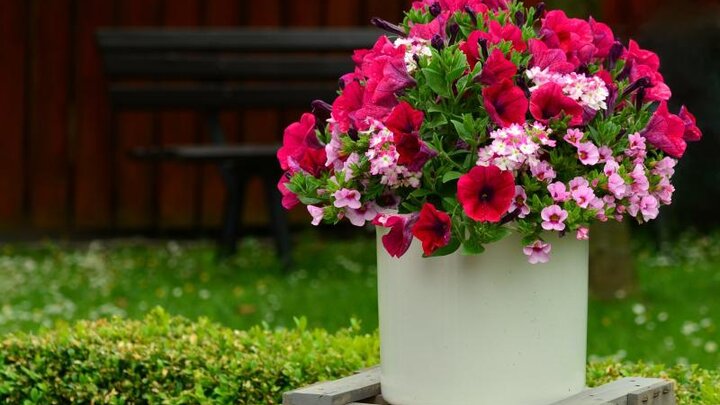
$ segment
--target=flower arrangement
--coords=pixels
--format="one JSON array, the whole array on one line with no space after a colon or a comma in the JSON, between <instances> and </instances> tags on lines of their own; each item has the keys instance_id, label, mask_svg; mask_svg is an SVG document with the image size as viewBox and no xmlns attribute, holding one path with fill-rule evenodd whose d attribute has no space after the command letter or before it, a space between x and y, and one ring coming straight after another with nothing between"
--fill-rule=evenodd
<instances>
[{"instance_id":1,"label":"flower arrangement","mask_svg":"<svg viewBox=\"0 0 720 405\"><path fill-rule=\"evenodd\" d=\"M372 49L357 50L354 55L355 71L341 77L339 95L332 104L314 101L312 111L286 129L278 158L285 173L278 184L286 208L305 203L315 225L346 220L359 227L369 223L391 229L381 240L391 256L401 257L417 237L426 256L448 255L460 249L467 254L480 254L485 246L516 232L523 236L522 250L532 264L549 262L551 247L542 237L549 231L587 240L592 221L621 220L628 215L641 223L657 218L660 206L670 204L674 190L671 180L677 160L683 156L687 143L702 138L694 116L683 106L677 115L668 111L671 90L664 82L658 56L631 40L627 46L617 40L611 29L600 21L570 18L562 11L547 11L544 6L526 7L520 2L503 0L416 0L400 26L376 18L372 22L392 35L380 37Z\"/></svg>"}]
</instances>

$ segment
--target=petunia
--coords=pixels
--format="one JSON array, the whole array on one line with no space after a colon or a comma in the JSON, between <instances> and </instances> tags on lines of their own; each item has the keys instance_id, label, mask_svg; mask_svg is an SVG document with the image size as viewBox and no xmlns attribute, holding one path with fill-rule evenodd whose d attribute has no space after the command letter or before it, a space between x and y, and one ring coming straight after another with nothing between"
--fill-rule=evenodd
<instances>
[{"instance_id":1,"label":"petunia","mask_svg":"<svg viewBox=\"0 0 720 405\"><path fill-rule=\"evenodd\" d=\"M596 165L600 161L600 156L598 148L591 142L583 142L578 145L578 158L583 165L590 166Z\"/></svg>"},{"instance_id":2,"label":"petunia","mask_svg":"<svg viewBox=\"0 0 720 405\"><path fill-rule=\"evenodd\" d=\"M286 185L289 181L288 177L284 173L279 180L277 187L278 191L281 193L282 199L281 203L284 208L289 210L297 206L300 202L297 196L289 190L287 189Z\"/></svg>"},{"instance_id":3,"label":"petunia","mask_svg":"<svg viewBox=\"0 0 720 405\"><path fill-rule=\"evenodd\" d=\"M611 28L607 25L603 23L597 22L594 18L590 17L589 22L593 37L593 43L597 49L595 57L600 58L604 58L608 57L615 42L615 36Z\"/></svg>"},{"instance_id":4,"label":"petunia","mask_svg":"<svg viewBox=\"0 0 720 405\"><path fill-rule=\"evenodd\" d=\"M685 125L685 131L683 137L685 141L689 142L693 142L698 141L702 139L702 134L701 130L697 127L695 115L691 114L685 106L682 106L680 111L679 116L683 121Z\"/></svg>"},{"instance_id":5,"label":"petunia","mask_svg":"<svg viewBox=\"0 0 720 405\"><path fill-rule=\"evenodd\" d=\"M360 209L362 205L360 201L361 195L359 191L345 188L337 191L333 194L334 200L335 198L334 206L338 208L342 208L346 207L352 209Z\"/></svg>"},{"instance_id":6,"label":"petunia","mask_svg":"<svg viewBox=\"0 0 720 405\"><path fill-rule=\"evenodd\" d=\"M558 205L553 205L543 209L541 212L541 217L543 221L541 225L544 230L551 231L564 231L566 226L564 222L568 217L568 212L564 210Z\"/></svg>"},{"instance_id":7,"label":"petunia","mask_svg":"<svg viewBox=\"0 0 720 405\"><path fill-rule=\"evenodd\" d=\"M542 41L536 39L531 39L528 43L531 56L532 55L530 67L536 67L542 70L547 69L551 72L565 74L573 72L575 70L575 66L567 61L567 56L561 49L551 49Z\"/></svg>"},{"instance_id":8,"label":"petunia","mask_svg":"<svg viewBox=\"0 0 720 405\"><path fill-rule=\"evenodd\" d=\"M579 227L576 234L576 239L579 240L589 240L590 235L590 231L589 228L585 227Z\"/></svg>"},{"instance_id":9,"label":"petunia","mask_svg":"<svg viewBox=\"0 0 720 405\"><path fill-rule=\"evenodd\" d=\"M447 213L437 210L433 204L425 203L420 212L418 220L412 227L412 232L415 237L422 242L422 248L426 256L432 255L436 250L448 245L451 238L451 228L452 222L450 217Z\"/></svg>"},{"instance_id":10,"label":"petunia","mask_svg":"<svg viewBox=\"0 0 720 405\"><path fill-rule=\"evenodd\" d=\"M578 188L572 191L571 195L573 199L577 204L581 208L587 209L596 197L591 187L585 186L579 186Z\"/></svg>"},{"instance_id":11,"label":"petunia","mask_svg":"<svg viewBox=\"0 0 720 405\"><path fill-rule=\"evenodd\" d=\"M506 127L512 124L524 124L528 108L528 101L523 90L517 86L510 80L506 80L495 85L484 88L482 94L485 108L493 121L498 125L502 127Z\"/></svg>"},{"instance_id":12,"label":"petunia","mask_svg":"<svg viewBox=\"0 0 720 405\"><path fill-rule=\"evenodd\" d=\"M571 193L567 189L566 185L561 182L557 182L550 184L547 188L550 194L554 201L560 203L568 201L571 197Z\"/></svg>"},{"instance_id":13,"label":"petunia","mask_svg":"<svg viewBox=\"0 0 720 405\"><path fill-rule=\"evenodd\" d=\"M372 222L377 226L391 229L388 233L382 237L382 244L390 256L398 258L402 257L407 251L411 245L413 239L412 228L417 219L417 215L379 215Z\"/></svg>"},{"instance_id":14,"label":"petunia","mask_svg":"<svg viewBox=\"0 0 720 405\"><path fill-rule=\"evenodd\" d=\"M652 145L671 156L678 159L682 157L686 149L687 145L683 138L685 134L686 128L685 122L678 116L669 113L667 103L662 101L658 108L650 120L647 126L641 133L648 141Z\"/></svg>"},{"instance_id":15,"label":"petunia","mask_svg":"<svg viewBox=\"0 0 720 405\"><path fill-rule=\"evenodd\" d=\"M566 54L568 61L577 67L584 63L588 63L597 54L597 49L594 44L594 35L590 24L582 19L570 18L561 10L554 10L547 13L543 19L540 32L543 41L550 48L559 48Z\"/></svg>"},{"instance_id":16,"label":"petunia","mask_svg":"<svg viewBox=\"0 0 720 405\"><path fill-rule=\"evenodd\" d=\"M579 103L568 97L563 92L563 88L557 84L553 83L547 83L532 93L530 101L530 112L536 120L546 124L552 119L556 119L564 115L571 117L569 124L571 126L577 126L583 124L583 109Z\"/></svg>"},{"instance_id":17,"label":"petunia","mask_svg":"<svg viewBox=\"0 0 720 405\"><path fill-rule=\"evenodd\" d=\"M517 213L518 218L525 218L530 212L530 208L527 203L527 194L522 186L515 186L515 195L509 208L507 213Z\"/></svg>"},{"instance_id":18,"label":"petunia","mask_svg":"<svg viewBox=\"0 0 720 405\"><path fill-rule=\"evenodd\" d=\"M345 209L345 216L350 222L353 226L361 227L365 225L367 221L372 221L376 217L378 213L376 209L371 205L365 205L358 209Z\"/></svg>"},{"instance_id":19,"label":"petunia","mask_svg":"<svg viewBox=\"0 0 720 405\"><path fill-rule=\"evenodd\" d=\"M514 50L518 52L525 52L528 46L522 37L522 32L519 27L513 24L507 24L503 25L494 20L490 20L488 24L487 31L476 31L480 37L487 40L489 44L495 45L505 41L510 42Z\"/></svg>"},{"instance_id":20,"label":"petunia","mask_svg":"<svg viewBox=\"0 0 720 405\"><path fill-rule=\"evenodd\" d=\"M609 191L613 194L615 198L620 199L624 198L627 194L628 188L623 178L617 173L612 173L608 178L608 187Z\"/></svg>"},{"instance_id":21,"label":"petunia","mask_svg":"<svg viewBox=\"0 0 720 405\"><path fill-rule=\"evenodd\" d=\"M540 240L538 240L532 244L527 246L523 250L524 254L528 257L529 264L542 264L550 262L551 245Z\"/></svg>"},{"instance_id":22,"label":"petunia","mask_svg":"<svg viewBox=\"0 0 720 405\"><path fill-rule=\"evenodd\" d=\"M476 221L498 223L507 212L515 195L514 177L510 171L501 171L497 166L478 166L459 178L457 197L467 216Z\"/></svg>"},{"instance_id":23,"label":"petunia","mask_svg":"<svg viewBox=\"0 0 720 405\"><path fill-rule=\"evenodd\" d=\"M517 66L505 57L502 51L495 49L490 55L482 69L480 77L480 82L486 85L494 85L513 78L517 72Z\"/></svg>"},{"instance_id":24,"label":"petunia","mask_svg":"<svg viewBox=\"0 0 720 405\"><path fill-rule=\"evenodd\" d=\"M283 145L277 152L277 157L283 170L297 171L302 170L314 175L318 174L325 169L325 164L327 160L325 148L318 140L315 130L316 121L314 114L306 113L301 116L301 120L290 125L285 129L283 137Z\"/></svg>"},{"instance_id":25,"label":"petunia","mask_svg":"<svg viewBox=\"0 0 720 405\"><path fill-rule=\"evenodd\" d=\"M307 208L308 212L309 212L313 219L312 221L312 225L317 226L318 226L323 219L324 217L324 210L323 208L311 205L308 205Z\"/></svg>"}]
</instances>

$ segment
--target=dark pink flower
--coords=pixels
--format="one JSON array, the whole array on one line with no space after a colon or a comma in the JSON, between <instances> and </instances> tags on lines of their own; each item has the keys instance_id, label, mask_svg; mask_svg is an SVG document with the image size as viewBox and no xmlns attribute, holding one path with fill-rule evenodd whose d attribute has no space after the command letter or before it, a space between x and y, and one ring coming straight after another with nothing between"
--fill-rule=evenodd
<instances>
[{"instance_id":1,"label":"dark pink flower","mask_svg":"<svg viewBox=\"0 0 720 405\"><path fill-rule=\"evenodd\" d=\"M535 39L531 39L529 42L529 48L532 56L531 63L531 67L538 67L542 69L547 69L552 72L567 74L575 70L575 66L571 63L568 62L566 54L560 49L551 49L542 41Z\"/></svg>"},{"instance_id":2,"label":"dark pink flower","mask_svg":"<svg viewBox=\"0 0 720 405\"><path fill-rule=\"evenodd\" d=\"M286 184L290 181L286 174L283 174L278 182L277 187L282 196L282 206L286 209L291 209L298 205L300 201L296 195L287 189Z\"/></svg>"},{"instance_id":3,"label":"dark pink flower","mask_svg":"<svg viewBox=\"0 0 720 405\"><path fill-rule=\"evenodd\" d=\"M413 239L412 228L417 219L417 214L413 215L391 215L393 216L380 215L373 220L373 224L381 227L390 228L390 232L382 237L382 241L383 245L390 256L398 258L402 257L408 251Z\"/></svg>"},{"instance_id":4,"label":"dark pink flower","mask_svg":"<svg viewBox=\"0 0 720 405\"><path fill-rule=\"evenodd\" d=\"M502 25L498 22L492 19L489 23L487 32L483 31L475 31L479 37L487 40L489 44L498 44L503 41L507 41L512 43L515 50L519 52L524 52L527 48L527 44L523 41L521 29L513 24ZM467 40L470 41L470 35Z\"/></svg>"},{"instance_id":5,"label":"dark pink flower","mask_svg":"<svg viewBox=\"0 0 720 405\"><path fill-rule=\"evenodd\" d=\"M459 48L466 56L470 69L474 69L476 65L481 58L480 52L479 41L481 39L480 35L481 31L474 31L469 35L467 41L460 42Z\"/></svg>"},{"instance_id":6,"label":"dark pink flower","mask_svg":"<svg viewBox=\"0 0 720 405\"><path fill-rule=\"evenodd\" d=\"M574 18L568 18L564 12L559 10L555 10L547 13L545 17L542 21L541 34L543 41L550 48L556 48L564 51L569 61L576 67L591 60L598 51L594 44L594 37L592 29L589 23L585 20Z\"/></svg>"},{"instance_id":7,"label":"dark pink flower","mask_svg":"<svg viewBox=\"0 0 720 405\"><path fill-rule=\"evenodd\" d=\"M423 112L412 108L408 103L403 101L395 107L386 120L386 126L393 132L395 145L399 156L397 163L406 167L412 171L417 171L421 169L429 159L437 154L429 148L420 138L418 132L423 122L424 116Z\"/></svg>"},{"instance_id":8,"label":"dark pink flower","mask_svg":"<svg viewBox=\"0 0 720 405\"><path fill-rule=\"evenodd\" d=\"M414 109L409 103L402 101L395 107L385 121L385 126L397 135L403 133L407 134L416 133L420 128L423 122L424 114L422 111Z\"/></svg>"},{"instance_id":9,"label":"dark pink flower","mask_svg":"<svg viewBox=\"0 0 720 405\"><path fill-rule=\"evenodd\" d=\"M488 58L482 69L480 77L480 82L486 85L494 85L513 78L517 72L517 66L505 57L502 51L495 49Z\"/></svg>"},{"instance_id":10,"label":"dark pink flower","mask_svg":"<svg viewBox=\"0 0 720 405\"><path fill-rule=\"evenodd\" d=\"M577 126L583 124L583 108L574 100L564 95L562 87L554 83L548 83L533 92L530 101L530 112L537 121L547 124L552 119L560 118L563 114L571 117L569 124L571 126Z\"/></svg>"},{"instance_id":11,"label":"dark pink flower","mask_svg":"<svg viewBox=\"0 0 720 405\"><path fill-rule=\"evenodd\" d=\"M509 79L495 85L484 88L482 94L484 101L484 105L491 119L498 125L502 127L506 127L514 123L521 124L525 122L526 116L528 109L528 101L523 90Z\"/></svg>"},{"instance_id":12,"label":"dark pink flower","mask_svg":"<svg viewBox=\"0 0 720 405\"><path fill-rule=\"evenodd\" d=\"M306 113L301 116L301 120L290 125L285 129L283 137L283 146L278 150L277 155L280 165L283 170L288 170L292 171L303 170L314 175L318 174L325 169L325 164L327 159L324 146L320 144L316 136L315 127L316 122L314 114Z\"/></svg>"},{"instance_id":13,"label":"dark pink flower","mask_svg":"<svg viewBox=\"0 0 720 405\"><path fill-rule=\"evenodd\" d=\"M695 115L691 114L685 106L682 106L680 111L679 116L683 121L685 125L685 131L683 137L685 141L692 142L700 141L702 138L702 134L701 130L697 127Z\"/></svg>"},{"instance_id":14,"label":"dark pink flower","mask_svg":"<svg viewBox=\"0 0 720 405\"><path fill-rule=\"evenodd\" d=\"M515 194L514 177L510 171L501 171L497 166L476 166L468 173L459 178L457 197L467 216L476 221L498 223L508 211L513 201Z\"/></svg>"},{"instance_id":15,"label":"dark pink flower","mask_svg":"<svg viewBox=\"0 0 720 405\"><path fill-rule=\"evenodd\" d=\"M595 57L600 58L607 58L615 42L615 35L609 26L603 23L597 22L594 18L590 17L589 22L594 38L593 42L597 50Z\"/></svg>"},{"instance_id":16,"label":"dark pink flower","mask_svg":"<svg viewBox=\"0 0 720 405\"><path fill-rule=\"evenodd\" d=\"M423 9L421 8L432 6L437 3L442 11L448 11L452 13L465 10L467 6L476 13L485 13L488 9L488 7L495 9L506 6L506 0L428 0L423 0L421 1L415 1L411 4L413 9Z\"/></svg>"},{"instance_id":17,"label":"dark pink flower","mask_svg":"<svg viewBox=\"0 0 720 405\"><path fill-rule=\"evenodd\" d=\"M630 68L630 81L634 82L645 77L651 81L651 87L645 90L646 99L650 101L665 101L669 100L672 94L670 88L665 84L664 77L659 73L660 65L660 59L654 52L642 49L636 41L630 40L628 48L623 56Z\"/></svg>"},{"instance_id":18,"label":"dark pink flower","mask_svg":"<svg viewBox=\"0 0 720 405\"><path fill-rule=\"evenodd\" d=\"M447 38L446 30L447 22L452 13L448 11L445 11L428 23L422 24L413 24L410 29L409 37L421 38L430 41L437 35L443 40Z\"/></svg>"},{"instance_id":19,"label":"dark pink flower","mask_svg":"<svg viewBox=\"0 0 720 405\"><path fill-rule=\"evenodd\" d=\"M647 126L641 133L648 141L650 144L666 153L670 156L678 159L682 157L687 147L685 140L683 138L685 134L686 128L685 122L678 116L669 113L667 103L662 101L659 107L650 120Z\"/></svg>"},{"instance_id":20,"label":"dark pink flower","mask_svg":"<svg viewBox=\"0 0 720 405\"><path fill-rule=\"evenodd\" d=\"M390 112L393 106L397 101L393 101L392 105L374 104L371 101L372 94L367 93L365 88L357 81L352 81L345 86L341 95L337 97L333 104L331 115L336 124L339 131L344 133L348 132L351 128L358 130L365 130L369 128L368 118L379 120L383 120Z\"/></svg>"},{"instance_id":21,"label":"dark pink flower","mask_svg":"<svg viewBox=\"0 0 720 405\"><path fill-rule=\"evenodd\" d=\"M427 256L432 255L435 251L448 245L451 238L451 232L452 222L450 217L447 213L437 210L433 204L427 203L422 208L418 220L412 228L413 235L421 241L424 253Z\"/></svg>"}]
</instances>

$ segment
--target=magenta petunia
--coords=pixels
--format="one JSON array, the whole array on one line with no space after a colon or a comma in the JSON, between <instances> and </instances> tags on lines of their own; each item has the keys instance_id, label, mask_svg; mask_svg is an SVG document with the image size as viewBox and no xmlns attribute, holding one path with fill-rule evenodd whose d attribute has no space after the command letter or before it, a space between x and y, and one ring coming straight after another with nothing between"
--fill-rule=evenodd
<instances>
[{"instance_id":1,"label":"magenta petunia","mask_svg":"<svg viewBox=\"0 0 720 405\"><path fill-rule=\"evenodd\" d=\"M487 40L489 44L496 45L504 41L512 43L513 49L518 52L524 52L527 48L527 43L523 40L520 28L513 24L508 23L503 25L492 19L488 24L488 28L487 32L483 31L475 31L480 38Z\"/></svg>"},{"instance_id":2,"label":"magenta petunia","mask_svg":"<svg viewBox=\"0 0 720 405\"><path fill-rule=\"evenodd\" d=\"M283 170L294 172L300 170L316 175L325 170L325 164L327 160L325 149L318 140L315 130L316 120L314 114L306 113L301 116L301 120L290 125L285 129L283 137L283 145L277 152L277 157Z\"/></svg>"},{"instance_id":3,"label":"magenta petunia","mask_svg":"<svg viewBox=\"0 0 720 405\"><path fill-rule=\"evenodd\" d=\"M685 131L683 137L685 141L690 142L694 142L702 140L702 134L701 130L697 126L696 117L691 113L688 110L685 106L682 106L680 111L679 116L683 121L685 125Z\"/></svg>"},{"instance_id":4,"label":"magenta petunia","mask_svg":"<svg viewBox=\"0 0 720 405\"><path fill-rule=\"evenodd\" d=\"M287 189L286 185L289 181L288 177L284 173L279 180L277 186L278 191L281 193L282 199L282 206L286 209L290 210L299 204L300 202L297 196L289 190Z\"/></svg>"},{"instance_id":5,"label":"magenta petunia","mask_svg":"<svg viewBox=\"0 0 720 405\"><path fill-rule=\"evenodd\" d=\"M583 109L578 102L566 96L563 92L562 87L554 83L547 83L532 93L530 101L530 111L534 118L546 125L551 120L559 118L563 115L571 117L569 124L571 126L577 126L583 124Z\"/></svg>"},{"instance_id":6,"label":"magenta petunia","mask_svg":"<svg viewBox=\"0 0 720 405\"><path fill-rule=\"evenodd\" d=\"M611 28L607 25L601 22L597 22L594 18L590 17L589 22L593 37L593 43L597 49L595 57L600 58L607 58L615 42L615 36Z\"/></svg>"},{"instance_id":7,"label":"magenta petunia","mask_svg":"<svg viewBox=\"0 0 720 405\"><path fill-rule=\"evenodd\" d=\"M566 54L560 49L551 49L542 41L535 39L531 39L529 42L529 49L532 56L531 61L531 66L540 68L541 69L547 69L551 72L565 74L573 72L576 68L573 64L568 62Z\"/></svg>"},{"instance_id":8,"label":"magenta petunia","mask_svg":"<svg viewBox=\"0 0 720 405\"><path fill-rule=\"evenodd\" d=\"M589 23L585 20L574 18L568 18L564 11L554 10L547 13L545 17L542 21L542 26L540 31L543 41L550 48L561 49L566 55L568 61L577 67L584 63L587 63L596 55L597 49L594 44L594 37L592 29Z\"/></svg>"},{"instance_id":9,"label":"magenta petunia","mask_svg":"<svg viewBox=\"0 0 720 405\"><path fill-rule=\"evenodd\" d=\"M673 114L669 113L667 103L662 102L650 120L647 126L641 133L648 141L651 145L675 158L681 158L686 150L687 145L684 139L686 129L685 122L679 117Z\"/></svg>"},{"instance_id":10,"label":"magenta petunia","mask_svg":"<svg viewBox=\"0 0 720 405\"><path fill-rule=\"evenodd\" d=\"M425 203L421 209L418 220L412 228L412 232L415 237L422 242L422 248L426 256L432 255L436 250L448 245L451 238L451 232L452 222L450 217L447 213L437 210L433 204Z\"/></svg>"},{"instance_id":11,"label":"magenta petunia","mask_svg":"<svg viewBox=\"0 0 720 405\"><path fill-rule=\"evenodd\" d=\"M528 109L528 101L523 90L510 80L506 80L495 85L486 87L482 90L482 94L484 101L484 105L493 122L502 127L506 127L512 124L521 124L525 122L526 116Z\"/></svg>"},{"instance_id":12,"label":"magenta petunia","mask_svg":"<svg viewBox=\"0 0 720 405\"><path fill-rule=\"evenodd\" d=\"M417 213L410 215L394 215L390 216L382 215L377 216L373 221L374 225L391 229L388 233L382 237L382 244L391 257L400 258L405 254L411 245L413 239L412 228L418 217Z\"/></svg>"},{"instance_id":13,"label":"magenta petunia","mask_svg":"<svg viewBox=\"0 0 720 405\"><path fill-rule=\"evenodd\" d=\"M501 171L497 166L476 166L468 173L459 178L457 197L467 216L475 221L497 223L508 211L515 196L515 188L514 177L510 171Z\"/></svg>"},{"instance_id":14,"label":"magenta petunia","mask_svg":"<svg viewBox=\"0 0 720 405\"><path fill-rule=\"evenodd\" d=\"M516 65L506 58L502 51L495 49L490 55L483 66L480 78L480 83L487 85L494 85L513 78L517 73L518 69Z\"/></svg>"}]
</instances>

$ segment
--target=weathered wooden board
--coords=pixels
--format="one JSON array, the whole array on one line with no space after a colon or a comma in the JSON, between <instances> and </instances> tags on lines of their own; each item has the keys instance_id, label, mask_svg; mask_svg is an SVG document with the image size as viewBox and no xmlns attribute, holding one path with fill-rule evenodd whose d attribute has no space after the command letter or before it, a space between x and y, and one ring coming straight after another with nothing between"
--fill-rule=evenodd
<instances>
[{"instance_id":1,"label":"weathered wooden board","mask_svg":"<svg viewBox=\"0 0 720 405\"><path fill-rule=\"evenodd\" d=\"M380 370L378 366L336 381L323 382L285 393L283 399L283 405L357 405L380 404L391 405L382 399L380 392ZM587 390L570 398L550 405L675 405L676 401L672 382L658 379L631 377L619 380L603 386Z\"/></svg>"}]
</instances>

